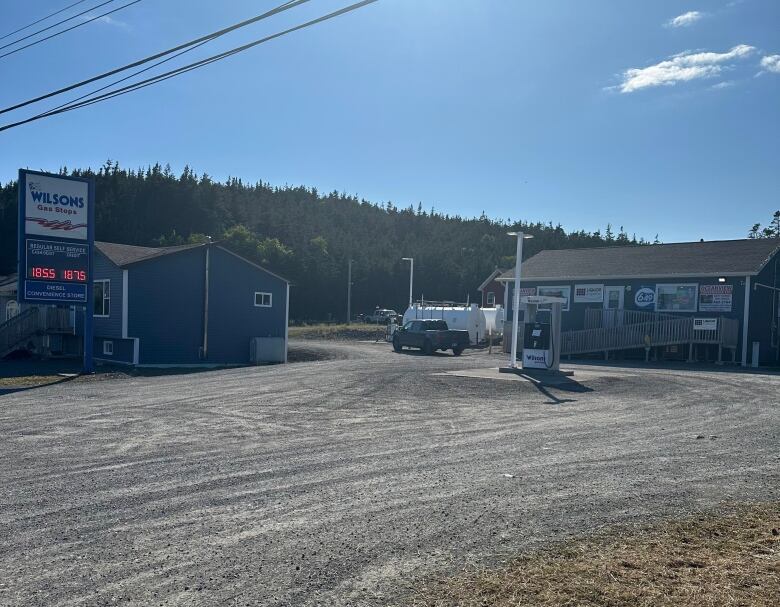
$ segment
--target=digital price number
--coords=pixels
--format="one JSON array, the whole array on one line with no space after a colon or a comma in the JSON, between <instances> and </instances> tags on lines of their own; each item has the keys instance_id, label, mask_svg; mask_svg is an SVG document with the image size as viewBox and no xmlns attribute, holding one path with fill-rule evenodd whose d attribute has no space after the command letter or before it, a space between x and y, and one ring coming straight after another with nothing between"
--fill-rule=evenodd
<instances>
[{"instance_id":1,"label":"digital price number","mask_svg":"<svg viewBox=\"0 0 780 607\"><path fill-rule=\"evenodd\" d=\"M62 269L58 271L54 268L32 266L29 270L29 278L57 280L72 282L87 282L87 275L85 270L69 269Z\"/></svg>"},{"instance_id":2,"label":"digital price number","mask_svg":"<svg viewBox=\"0 0 780 607\"><path fill-rule=\"evenodd\" d=\"M89 250L87 244L73 243L62 243L33 239L28 239L26 243L27 254L26 265L26 278L40 281L66 283L87 283L89 278L88 273Z\"/></svg>"}]
</instances>

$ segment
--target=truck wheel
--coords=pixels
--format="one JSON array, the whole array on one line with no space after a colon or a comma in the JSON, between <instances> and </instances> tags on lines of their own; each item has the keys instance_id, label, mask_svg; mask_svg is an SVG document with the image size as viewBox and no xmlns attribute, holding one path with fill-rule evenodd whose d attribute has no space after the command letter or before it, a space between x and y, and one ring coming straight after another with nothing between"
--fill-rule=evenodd
<instances>
[{"instance_id":1,"label":"truck wheel","mask_svg":"<svg viewBox=\"0 0 780 607\"><path fill-rule=\"evenodd\" d=\"M393 348L395 352L400 352L403 350L403 346L401 345L399 340L397 336L393 338Z\"/></svg>"},{"instance_id":2,"label":"truck wheel","mask_svg":"<svg viewBox=\"0 0 780 607\"><path fill-rule=\"evenodd\" d=\"M430 340L426 340L424 344L423 351L426 355L432 355L434 351Z\"/></svg>"},{"instance_id":3,"label":"truck wheel","mask_svg":"<svg viewBox=\"0 0 780 607\"><path fill-rule=\"evenodd\" d=\"M462 353L464 349L463 346L460 346L453 348L453 355L456 356L460 356Z\"/></svg>"}]
</instances>

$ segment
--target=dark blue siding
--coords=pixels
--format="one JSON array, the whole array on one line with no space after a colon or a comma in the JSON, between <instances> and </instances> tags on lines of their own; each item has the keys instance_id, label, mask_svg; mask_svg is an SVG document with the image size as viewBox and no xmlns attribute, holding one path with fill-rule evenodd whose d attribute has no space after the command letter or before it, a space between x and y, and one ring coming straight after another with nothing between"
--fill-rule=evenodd
<instances>
[{"instance_id":1,"label":"dark blue siding","mask_svg":"<svg viewBox=\"0 0 780 607\"><path fill-rule=\"evenodd\" d=\"M756 341L760 344L759 360L761 364L777 364L780 360L780 334L778 328L780 304L780 295L778 291L758 286L759 283L776 289L780 287L780 254L768 263L759 275L753 278L753 288L751 292L750 317L748 328L749 360L752 353L752 343Z\"/></svg>"},{"instance_id":2,"label":"dark blue siding","mask_svg":"<svg viewBox=\"0 0 780 607\"><path fill-rule=\"evenodd\" d=\"M286 282L214 245L211 249L210 267L208 361L224 363L248 363L250 337L274 337L283 338L285 334L286 310L287 303ZM255 307L254 302L254 292L272 293L272 307Z\"/></svg>"},{"instance_id":3,"label":"dark blue siding","mask_svg":"<svg viewBox=\"0 0 780 607\"><path fill-rule=\"evenodd\" d=\"M205 247L163 256L129 266L128 286L129 310L128 336L140 338L139 364L163 365L196 364L205 362L199 356L203 333Z\"/></svg>"},{"instance_id":4,"label":"dark blue siding","mask_svg":"<svg viewBox=\"0 0 780 607\"><path fill-rule=\"evenodd\" d=\"M94 317L94 332L95 336L122 337L122 304L124 295L123 290L123 271L104 256L99 250L95 249L93 260L93 280L110 279L110 313L108 318Z\"/></svg>"}]
</instances>

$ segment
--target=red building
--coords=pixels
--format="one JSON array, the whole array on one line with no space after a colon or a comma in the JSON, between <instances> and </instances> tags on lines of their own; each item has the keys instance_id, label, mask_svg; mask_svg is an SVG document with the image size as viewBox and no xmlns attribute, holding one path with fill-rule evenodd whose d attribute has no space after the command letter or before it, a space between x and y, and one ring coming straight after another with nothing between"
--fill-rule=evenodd
<instances>
[{"instance_id":1,"label":"red building","mask_svg":"<svg viewBox=\"0 0 780 607\"><path fill-rule=\"evenodd\" d=\"M482 300L480 305L484 308L492 308L498 305L506 307L505 296L505 283L496 280L506 271L497 267L479 287Z\"/></svg>"}]
</instances>

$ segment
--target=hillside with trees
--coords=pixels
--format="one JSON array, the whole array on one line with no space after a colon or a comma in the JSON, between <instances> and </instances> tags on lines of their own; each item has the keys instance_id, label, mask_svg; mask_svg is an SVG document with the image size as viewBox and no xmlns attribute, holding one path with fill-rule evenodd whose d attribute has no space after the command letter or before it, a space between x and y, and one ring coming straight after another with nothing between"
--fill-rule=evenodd
<instances>
[{"instance_id":1,"label":"hillside with trees","mask_svg":"<svg viewBox=\"0 0 780 607\"><path fill-rule=\"evenodd\" d=\"M276 187L262 182L250 184L234 177L221 184L205 174L198 175L187 167L179 176L158 164L144 169L127 170L110 161L97 171L61 169L61 174L96 178L96 236L98 240L145 246L171 245L202 240L208 236L225 242L232 250L292 280L291 317L298 320L344 319L345 314L348 259L353 259L353 313L369 311L378 305L404 310L408 296L408 265L400 257L415 257L415 298L461 301L478 298L477 287L495 267L513 265L515 241L505 232L519 229L534 235L523 250L526 258L543 249L623 245L645 243L620 228L616 234L610 225L604 232L566 231L559 225L492 219L487 217L465 218L418 207L399 208L390 202L377 204L338 192L320 193L316 189L297 186ZM17 183L13 182L0 186L0 275L16 270Z\"/></svg>"}]
</instances>

